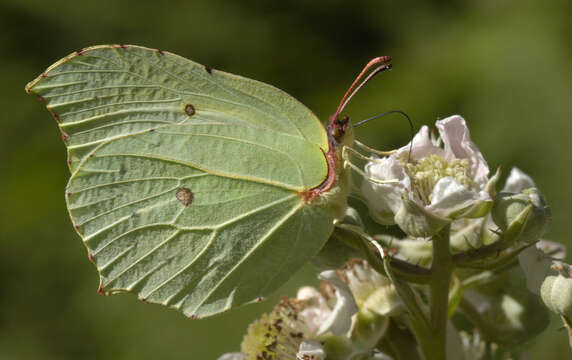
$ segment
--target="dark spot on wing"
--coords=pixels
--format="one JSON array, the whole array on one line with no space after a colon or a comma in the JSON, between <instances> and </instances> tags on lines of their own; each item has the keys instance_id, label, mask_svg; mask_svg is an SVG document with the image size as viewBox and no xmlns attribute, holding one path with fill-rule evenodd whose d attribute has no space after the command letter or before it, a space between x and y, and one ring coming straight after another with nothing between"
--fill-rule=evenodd
<instances>
[{"instance_id":1,"label":"dark spot on wing","mask_svg":"<svg viewBox=\"0 0 572 360\"><path fill-rule=\"evenodd\" d=\"M86 49L82 49L77 51L76 50L76 55L80 56L81 55L86 51Z\"/></svg>"},{"instance_id":2,"label":"dark spot on wing","mask_svg":"<svg viewBox=\"0 0 572 360\"><path fill-rule=\"evenodd\" d=\"M191 104L186 104L184 108L185 113L189 116L189 117L194 115L195 113L195 109L193 105Z\"/></svg>"},{"instance_id":3,"label":"dark spot on wing","mask_svg":"<svg viewBox=\"0 0 572 360\"><path fill-rule=\"evenodd\" d=\"M63 133L62 131L61 136L62 141L67 142L69 138L68 134L64 132Z\"/></svg>"},{"instance_id":4,"label":"dark spot on wing","mask_svg":"<svg viewBox=\"0 0 572 360\"><path fill-rule=\"evenodd\" d=\"M185 206L189 206L192 202L194 197L194 195L190 189L182 187L178 189L176 193L176 197L179 202Z\"/></svg>"},{"instance_id":5,"label":"dark spot on wing","mask_svg":"<svg viewBox=\"0 0 572 360\"><path fill-rule=\"evenodd\" d=\"M204 68L207 73L212 74L212 67L205 65Z\"/></svg>"}]
</instances>

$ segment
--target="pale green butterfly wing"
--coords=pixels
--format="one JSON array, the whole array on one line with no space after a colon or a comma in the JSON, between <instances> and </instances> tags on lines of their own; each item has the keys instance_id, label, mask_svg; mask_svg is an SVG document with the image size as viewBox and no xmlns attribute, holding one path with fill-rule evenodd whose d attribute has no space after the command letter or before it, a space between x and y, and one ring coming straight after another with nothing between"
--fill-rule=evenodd
<instances>
[{"instance_id":1,"label":"pale green butterfly wing","mask_svg":"<svg viewBox=\"0 0 572 360\"><path fill-rule=\"evenodd\" d=\"M134 46L100 46L77 52L55 64L27 87L27 91L39 95L59 123L67 148L72 175L67 188L67 203L73 221L100 273L102 292L133 291L142 299L181 309L190 317L208 316L266 296L278 287L321 248L333 229L333 213L327 208L306 203L299 193L317 186L326 179L328 169L324 154L328 147L325 131L315 116L292 97L269 85L207 68L173 54Z\"/></svg>"}]
</instances>

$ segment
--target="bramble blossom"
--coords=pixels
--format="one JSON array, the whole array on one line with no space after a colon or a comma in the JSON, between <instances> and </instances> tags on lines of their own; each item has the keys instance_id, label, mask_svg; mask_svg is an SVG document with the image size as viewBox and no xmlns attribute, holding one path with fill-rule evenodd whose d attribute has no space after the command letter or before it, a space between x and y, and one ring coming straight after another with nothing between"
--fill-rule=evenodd
<instances>
[{"instance_id":1,"label":"bramble blossom","mask_svg":"<svg viewBox=\"0 0 572 360\"><path fill-rule=\"evenodd\" d=\"M351 330L358 309L348 285L339 278L333 269L320 273L319 278L325 281L333 290L335 301L329 301L319 292L311 287L304 287L300 288L296 299L283 298L270 314L265 314L249 326L247 334L244 338L241 347L242 352L222 355L218 360L254 360L258 359L273 360L293 360L297 359L312 360L324 360L327 355L319 339L323 336L347 337Z\"/></svg>"},{"instance_id":2,"label":"bramble blossom","mask_svg":"<svg viewBox=\"0 0 572 360\"><path fill-rule=\"evenodd\" d=\"M397 224L408 234L420 237L430 236L455 219L462 217L480 217L487 213L492 203L493 188L496 177L489 180L489 169L483 156L475 144L471 141L469 131L463 118L457 115L435 122L440 135L440 140L431 139L427 125L422 127L410 144L401 148L389 157L382 158L372 157L365 167L365 172L373 181L366 179L362 185L362 193L368 204L372 218L380 223L388 225ZM389 182L385 184L374 182L376 180Z\"/></svg>"}]
</instances>

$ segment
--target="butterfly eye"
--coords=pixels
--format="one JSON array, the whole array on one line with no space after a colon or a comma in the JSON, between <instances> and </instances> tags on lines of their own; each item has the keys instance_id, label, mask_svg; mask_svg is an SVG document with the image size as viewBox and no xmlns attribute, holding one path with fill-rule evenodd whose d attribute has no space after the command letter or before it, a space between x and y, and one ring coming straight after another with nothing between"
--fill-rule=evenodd
<instances>
[{"instance_id":1,"label":"butterfly eye","mask_svg":"<svg viewBox=\"0 0 572 360\"><path fill-rule=\"evenodd\" d=\"M193 201L194 195L190 189L186 188L182 187L184 188L179 188L176 193L176 197L178 201L186 207L190 205Z\"/></svg>"},{"instance_id":2,"label":"butterfly eye","mask_svg":"<svg viewBox=\"0 0 572 360\"><path fill-rule=\"evenodd\" d=\"M339 119L334 119L330 126L330 133L333 138L339 143L342 139L347 130L349 122L349 118L348 116L344 116L341 120Z\"/></svg>"},{"instance_id":3,"label":"butterfly eye","mask_svg":"<svg viewBox=\"0 0 572 360\"><path fill-rule=\"evenodd\" d=\"M190 117L194 115L195 113L195 109L193 105L191 104L187 104L184 109L185 113Z\"/></svg>"}]
</instances>

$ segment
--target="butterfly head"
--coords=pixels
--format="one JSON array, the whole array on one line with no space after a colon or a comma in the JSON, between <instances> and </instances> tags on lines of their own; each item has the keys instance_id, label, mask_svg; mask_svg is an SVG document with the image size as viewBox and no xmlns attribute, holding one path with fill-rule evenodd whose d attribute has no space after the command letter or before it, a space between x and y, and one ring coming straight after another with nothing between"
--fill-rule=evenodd
<instances>
[{"instance_id":1,"label":"butterfly head","mask_svg":"<svg viewBox=\"0 0 572 360\"><path fill-rule=\"evenodd\" d=\"M335 114L330 117L330 120L326 129L327 133L328 133L328 137L333 143L337 145L343 143L345 138L346 133L351 130L350 120L349 116L345 115L341 118Z\"/></svg>"}]
</instances>

